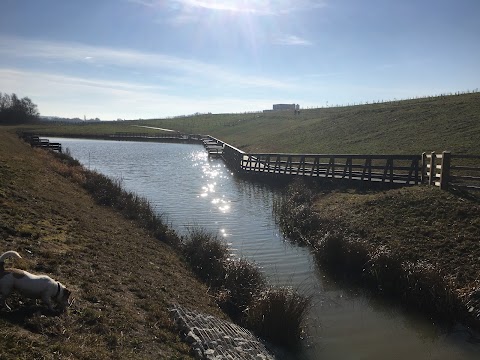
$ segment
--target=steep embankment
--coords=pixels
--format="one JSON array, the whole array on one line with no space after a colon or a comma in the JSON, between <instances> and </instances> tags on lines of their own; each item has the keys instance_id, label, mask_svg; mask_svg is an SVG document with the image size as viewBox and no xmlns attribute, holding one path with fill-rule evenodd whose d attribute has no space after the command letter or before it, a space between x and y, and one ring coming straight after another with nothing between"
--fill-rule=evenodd
<instances>
[{"instance_id":1,"label":"steep embankment","mask_svg":"<svg viewBox=\"0 0 480 360\"><path fill-rule=\"evenodd\" d=\"M167 308L173 302L208 313L223 316L207 295L207 288L198 282L174 251L122 217L114 210L96 205L84 189L61 176L52 169L53 159L42 150L34 149L0 128L0 253L9 250L17 250L25 258L10 265L37 273L46 273L67 285L72 290L75 301L65 314L57 316L43 316L43 307L23 306L17 297L8 298L13 313L0 308L0 355L1 359L68 358L90 359L131 358L189 358L189 347L181 342L170 320Z\"/></svg>"},{"instance_id":2,"label":"steep embankment","mask_svg":"<svg viewBox=\"0 0 480 360\"><path fill-rule=\"evenodd\" d=\"M337 107L302 110L298 116L290 112L278 112L231 114L212 114L153 120L114 122L89 123L78 125L59 125L35 126L36 132L50 134L109 134L117 132L160 132L156 130L131 125L143 125L171 129L190 134L210 134L236 147L249 152L266 152L343 154L352 153L375 154L419 154L423 152L449 150L455 153L480 154L480 93L467 94L343 107Z\"/></svg>"},{"instance_id":3,"label":"steep embankment","mask_svg":"<svg viewBox=\"0 0 480 360\"><path fill-rule=\"evenodd\" d=\"M321 153L334 154L358 153L369 154L419 154L423 152L449 150L455 153L480 154L480 93L469 94L355 106L302 110L298 116L290 112L272 112L256 114L239 114L233 115L223 114L160 120L144 122L149 125L169 128L192 133L210 134L246 151L251 152Z\"/></svg>"}]
</instances>

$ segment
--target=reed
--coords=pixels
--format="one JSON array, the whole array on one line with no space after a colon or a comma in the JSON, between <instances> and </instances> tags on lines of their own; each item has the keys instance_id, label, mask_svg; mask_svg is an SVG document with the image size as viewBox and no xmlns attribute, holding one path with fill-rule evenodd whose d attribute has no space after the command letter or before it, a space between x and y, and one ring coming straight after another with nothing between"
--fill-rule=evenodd
<instances>
[{"instance_id":1,"label":"reed","mask_svg":"<svg viewBox=\"0 0 480 360\"><path fill-rule=\"evenodd\" d=\"M289 287L285 287L275 288L271 287L264 290L259 296L254 298L249 308L246 320L247 326L261 336L277 344L290 347L295 347L298 343L302 336L302 323L306 320L307 311L311 302L311 298L301 295Z\"/></svg>"},{"instance_id":2,"label":"reed","mask_svg":"<svg viewBox=\"0 0 480 360\"><path fill-rule=\"evenodd\" d=\"M227 295L222 303L227 312L235 318L241 318L254 298L258 295L260 291L264 289L266 285L266 281L265 277L257 265L243 258L238 259L231 259L225 262L225 277L223 285Z\"/></svg>"},{"instance_id":3,"label":"reed","mask_svg":"<svg viewBox=\"0 0 480 360\"><path fill-rule=\"evenodd\" d=\"M315 246L315 239L322 230L329 226L327 222L322 222L315 212L313 208L315 193L304 181L294 181L288 188L286 195L278 203L274 205L274 210L278 217L279 224L286 235L292 240L301 244Z\"/></svg>"},{"instance_id":4,"label":"reed","mask_svg":"<svg viewBox=\"0 0 480 360\"><path fill-rule=\"evenodd\" d=\"M402 280L404 289L403 294L403 299L407 304L412 305L430 314L440 314L449 319L453 319L457 314L464 315L466 308L461 305L461 301L455 292L453 291L454 287L450 282L438 268L432 264L426 261L418 260L420 261L406 261L402 265L404 275Z\"/></svg>"},{"instance_id":5,"label":"reed","mask_svg":"<svg viewBox=\"0 0 480 360\"><path fill-rule=\"evenodd\" d=\"M195 227L188 230L188 235L183 240L181 248L186 259L196 274L209 285L215 288L220 288L225 278L226 274L225 263L229 255L229 251L227 245L223 242L214 234L202 228Z\"/></svg>"},{"instance_id":6,"label":"reed","mask_svg":"<svg viewBox=\"0 0 480 360\"><path fill-rule=\"evenodd\" d=\"M218 304L235 320L243 324L260 336L282 346L293 347L299 343L303 329L303 325L310 302L310 298L303 295L291 288L268 286L265 278L260 269L254 264L243 258L237 259L230 258L227 245L215 235L203 229L192 228L182 246L183 252L195 273L210 286L215 295Z\"/></svg>"}]
</instances>

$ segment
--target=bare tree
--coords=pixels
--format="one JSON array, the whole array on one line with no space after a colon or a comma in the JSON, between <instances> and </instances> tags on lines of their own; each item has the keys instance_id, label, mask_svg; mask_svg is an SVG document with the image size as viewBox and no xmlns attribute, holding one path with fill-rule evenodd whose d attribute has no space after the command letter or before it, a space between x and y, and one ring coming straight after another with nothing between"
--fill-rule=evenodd
<instances>
[{"instance_id":1,"label":"bare tree","mask_svg":"<svg viewBox=\"0 0 480 360\"><path fill-rule=\"evenodd\" d=\"M39 118L39 112L36 104L34 104L30 98L26 97L19 99L15 93L10 95L5 93L3 95L0 91L0 124L12 124L29 123L37 121Z\"/></svg>"}]
</instances>

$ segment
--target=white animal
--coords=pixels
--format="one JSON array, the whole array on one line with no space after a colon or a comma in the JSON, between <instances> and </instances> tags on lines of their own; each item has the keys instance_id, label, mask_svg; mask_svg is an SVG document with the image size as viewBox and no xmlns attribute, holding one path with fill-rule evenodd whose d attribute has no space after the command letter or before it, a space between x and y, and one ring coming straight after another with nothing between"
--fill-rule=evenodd
<instances>
[{"instance_id":1,"label":"white animal","mask_svg":"<svg viewBox=\"0 0 480 360\"><path fill-rule=\"evenodd\" d=\"M10 311L10 307L6 303L6 299L14 290L26 297L36 299L41 299L47 305L50 310L53 310L52 298L63 310L68 304L68 300L71 293L64 285L45 275L37 275L18 269L9 269L5 270L3 266L4 260L10 257L22 258L16 251L7 251L0 256L0 305L6 306Z\"/></svg>"},{"instance_id":2,"label":"white animal","mask_svg":"<svg viewBox=\"0 0 480 360\"><path fill-rule=\"evenodd\" d=\"M0 256L0 265L3 269L3 264L5 261L7 259L11 257L18 258L16 259L20 259L22 258L19 253L18 253L15 251L7 251L2 254L2 256Z\"/></svg>"}]
</instances>

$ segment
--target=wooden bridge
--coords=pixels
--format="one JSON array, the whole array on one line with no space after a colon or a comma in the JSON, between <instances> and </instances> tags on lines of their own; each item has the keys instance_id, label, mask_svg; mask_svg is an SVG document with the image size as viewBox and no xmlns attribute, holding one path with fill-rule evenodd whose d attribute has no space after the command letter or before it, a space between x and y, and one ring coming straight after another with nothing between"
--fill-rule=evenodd
<instances>
[{"instance_id":1,"label":"wooden bridge","mask_svg":"<svg viewBox=\"0 0 480 360\"><path fill-rule=\"evenodd\" d=\"M222 156L227 163L238 172L256 175L287 176L301 176L315 178L321 178L389 184L393 186L404 186L426 184L437 186L445 190L451 187L480 190L480 156L474 155L454 155L446 151L438 155L434 153L417 155L371 155L349 154L314 154L256 153L248 154L208 135L206 142L222 146Z\"/></svg>"}]
</instances>

